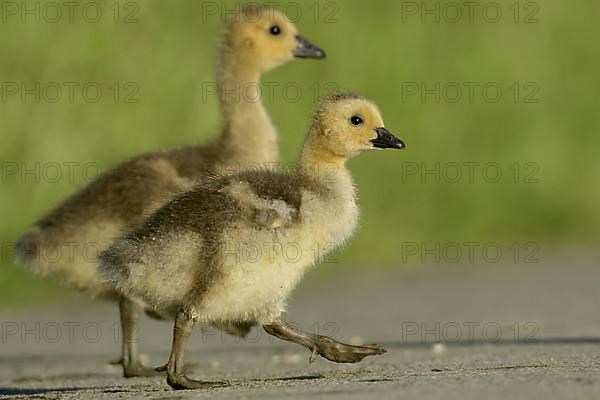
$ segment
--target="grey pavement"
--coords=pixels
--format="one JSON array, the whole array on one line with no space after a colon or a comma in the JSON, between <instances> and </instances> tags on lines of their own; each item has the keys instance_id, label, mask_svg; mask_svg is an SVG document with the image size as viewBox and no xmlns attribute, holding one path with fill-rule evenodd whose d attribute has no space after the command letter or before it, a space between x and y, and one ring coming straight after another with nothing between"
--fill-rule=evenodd
<instances>
[{"instance_id":1,"label":"grey pavement","mask_svg":"<svg viewBox=\"0 0 600 400\"><path fill-rule=\"evenodd\" d=\"M268 336L260 330L254 330L247 340L240 341L212 330L194 332L189 347L190 376L205 380L230 380L231 387L201 391L172 391L162 377L126 379L121 377L119 368L108 364L119 352L116 306L82 298L73 304L1 312L0 398L87 399L143 398L156 399L212 398L324 398L331 399L396 398L419 399L520 398L535 399L600 398L600 289L600 270L596 258L557 258L551 263L508 265L492 264L464 267L446 265L381 269L368 268L346 273L338 266L334 272L323 266L309 274L294 293L285 318L303 329L333 336L339 340L355 343L380 343L389 350L384 356L368 358L357 364L337 364L321 359L309 365L307 350ZM143 317L140 327L140 346L150 365L161 365L168 355L171 324Z\"/></svg>"}]
</instances>

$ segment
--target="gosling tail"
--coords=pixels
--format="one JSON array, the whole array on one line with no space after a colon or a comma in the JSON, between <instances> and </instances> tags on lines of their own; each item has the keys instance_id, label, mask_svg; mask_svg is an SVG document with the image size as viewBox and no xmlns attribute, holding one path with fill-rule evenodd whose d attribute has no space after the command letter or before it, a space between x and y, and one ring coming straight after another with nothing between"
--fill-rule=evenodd
<instances>
[{"instance_id":1,"label":"gosling tail","mask_svg":"<svg viewBox=\"0 0 600 400\"><path fill-rule=\"evenodd\" d=\"M44 275L48 274L48 267L49 265L46 254L49 247L44 239L42 231L38 228L34 226L22 235L16 242L14 246L15 263L37 274Z\"/></svg>"}]
</instances>

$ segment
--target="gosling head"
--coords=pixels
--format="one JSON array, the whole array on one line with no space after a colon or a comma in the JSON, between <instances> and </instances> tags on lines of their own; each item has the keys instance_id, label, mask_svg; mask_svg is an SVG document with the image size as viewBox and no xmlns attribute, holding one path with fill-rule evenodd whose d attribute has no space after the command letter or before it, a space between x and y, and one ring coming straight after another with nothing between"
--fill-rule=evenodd
<instances>
[{"instance_id":1,"label":"gosling head","mask_svg":"<svg viewBox=\"0 0 600 400\"><path fill-rule=\"evenodd\" d=\"M274 68L295 58L311 58L320 59L326 56L324 51L301 36L294 24L287 20L283 14L277 10L267 7L247 6L240 13L230 20L228 29L225 36L227 46L240 57L240 62L261 72L265 72Z\"/></svg>"},{"instance_id":2,"label":"gosling head","mask_svg":"<svg viewBox=\"0 0 600 400\"><path fill-rule=\"evenodd\" d=\"M359 95L348 93L336 93L326 98L319 107L315 115L314 128L311 134L318 142L318 147L332 156L337 158L348 159L364 151L376 149L404 149L406 144L385 128L380 112L375 103Z\"/></svg>"}]
</instances>

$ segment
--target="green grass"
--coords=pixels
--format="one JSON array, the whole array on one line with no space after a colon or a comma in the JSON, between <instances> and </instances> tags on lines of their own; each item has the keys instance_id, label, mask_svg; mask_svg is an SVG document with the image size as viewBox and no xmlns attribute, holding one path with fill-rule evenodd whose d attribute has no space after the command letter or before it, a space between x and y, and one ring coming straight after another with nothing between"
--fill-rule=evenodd
<instances>
[{"instance_id":1,"label":"green grass","mask_svg":"<svg viewBox=\"0 0 600 400\"><path fill-rule=\"evenodd\" d=\"M281 133L282 160L294 161L315 104L313 85L318 84L322 96L328 83L368 95L379 103L388 127L408 143L407 151L366 154L350 162L359 192L362 215L361 229L332 268L364 264L397 265L402 242L495 241L509 245L514 241L592 246L600 225L600 186L598 89L597 2L539 2L538 24L513 23L512 1L500 1L504 15L498 23L485 23L479 11L472 22L421 22L419 15L402 22L402 2L391 0L370 5L358 0L338 2L337 24L322 21L331 9L323 0L319 21L315 23L310 1L299 1L304 17L296 23L302 33L329 52L327 61L296 61L266 75L264 81L299 84L305 94L295 103L284 100L280 90L267 106ZM101 21L92 25L76 14L75 23L19 22L18 17L6 16L7 22L0 23L0 75L3 83L97 82L105 92L98 103L85 102L77 89L74 102L21 101L15 95L0 103L0 160L5 163L95 163L105 168L136 153L204 141L215 135L218 125L216 98L202 99L202 83L213 81L216 49L221 23L215 15L202 22L202 2L189 0L175 3L140 1L137 24L113 24L109 1L98 1L105 13ZM59 201L85 184L80 167L72 182L64 177L57 182L7 177L0 182L1 240L7 244ZM504 91L498 103L485 102L479 89L470 103L465 92L459 102L420 100L418 95L403 98L403 85L424 82L431 88L435 83L496 82ZM504 175L498 183L487 183L477 172L474 181L438 182L404 174L409 167L453 163L498 163ZM15 302L58 293L56 287L17 271L4 248L0 278L0 300ZM112 101L109 85L134 81L140 89L135 104ZM528 81L538 87L537 103L523 103ZM525 163L534 163L536 183L524 183ZM514 102L510 85L520 83L519 102ZM519 183L514 183L510 165L520 165Z\"/></svg>"}]
</instances>

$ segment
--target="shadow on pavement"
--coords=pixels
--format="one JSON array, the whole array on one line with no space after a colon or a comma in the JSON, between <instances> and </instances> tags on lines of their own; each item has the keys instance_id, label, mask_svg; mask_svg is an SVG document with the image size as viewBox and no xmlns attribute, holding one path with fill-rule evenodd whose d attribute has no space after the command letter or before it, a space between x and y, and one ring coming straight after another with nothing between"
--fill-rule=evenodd
<instances>
[{"instance_id":1,"label":"shadow on pavement","mask_svg":"<svg viewBox=\"0 0 600 400\"><path fill-rule=\"evenodd\" d=\"M524 339L520 340L502 339L496 341L492 340L479 339L471 340L445 341L436 342L434 341L395 341L379 342L382 346L394 348L428 348L435 344L442 344L451 347L460 347L481 346L485 345L492 346L534 345L577 345L600 344L600 337L576 337L568 338L556 337L554 338Z\"/></svg>"},{"instance_id":2,"label":"shadow on pavement","mask_svg":"<svg viewBox=\"0 0 600 400\"><path fill-rule=\"evenodd\" d=\"M67 387L63 388L59 387L55 388L26 388L4 387L0 387L0 395L17 396L28 396L41 395L51 393L57 393L80 392L81 390L92 389L98 389L96 388L74 387Z\"/></svg>"}]
</instances>

